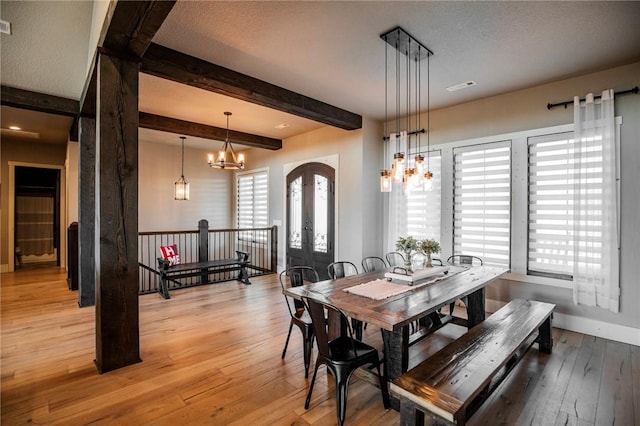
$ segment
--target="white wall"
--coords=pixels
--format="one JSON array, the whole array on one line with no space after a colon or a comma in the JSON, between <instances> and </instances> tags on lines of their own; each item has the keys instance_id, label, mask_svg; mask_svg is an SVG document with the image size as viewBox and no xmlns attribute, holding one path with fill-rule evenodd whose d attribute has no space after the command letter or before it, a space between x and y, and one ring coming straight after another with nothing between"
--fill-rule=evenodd
<instances>
[{"instance_id":1,"label":"white wall","mask_svg":"<svg viewBox=\"0 0 640 426\"><path fill-rule=\"evenodd\" d=\"M232 227L233 192L234 172L209 168L207 162L208 151L185 148L184 171L185 177L190 184L190 201L174 201L174 183L179 179L181 172L181 146L154 144L139 140L139 201L138 206L139 232L196 230L199 220L204 219L209 220L209 229L226 229Z\"/></svg>"}]
</instances>

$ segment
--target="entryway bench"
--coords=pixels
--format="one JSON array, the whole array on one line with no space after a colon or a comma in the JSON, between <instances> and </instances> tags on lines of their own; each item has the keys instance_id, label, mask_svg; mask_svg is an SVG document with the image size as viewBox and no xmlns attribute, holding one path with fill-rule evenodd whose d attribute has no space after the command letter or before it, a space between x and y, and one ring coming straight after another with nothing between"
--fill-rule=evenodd
<instances>
[{"instance_id":1,"label":"entryway bench","mask_svg":"<svg viewBox=\"0 0 640 426\"><path fill-rule=\"evenodd\" d=\"M551 353L552 347L551 329L552 313L556 305L542 302L517 299L512 301L485 320L417 366L394 380L390 385L390 392L401 400L401 425L422 425L425 413L431 416L440 424L450 424L463 425L498 386L524 355L527 350L537 341L540 352Z\"/></svg>"},{"instance_id":2,"label":"entryway bench","mask_svg":"<svg viewBox=\"0 0 640 426\"><path fill-rule=\"evenodd\" d=\"M171 266L169 265L169 261L162 258L158 258L158 270L161 276L161 284L158 292L166 299L170 299L168 285L168 281L183 278L198 276L207 276L207 274L235 271L239 271L239 275L237 279L247 285L251 284L248 278L246 267L249 263L249 254L242 251L236 250L237 258L215 260L209 261L187 263L183 263Z\"/></svg>"}]
</instances>

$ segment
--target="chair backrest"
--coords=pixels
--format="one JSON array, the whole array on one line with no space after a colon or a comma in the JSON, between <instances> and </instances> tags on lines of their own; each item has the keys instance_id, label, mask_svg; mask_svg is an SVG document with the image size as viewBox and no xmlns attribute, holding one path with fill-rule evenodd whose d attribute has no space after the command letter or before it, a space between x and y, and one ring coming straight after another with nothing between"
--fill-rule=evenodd
<instances>
[{"instance_id":1,"label":"chair backrest","mask_svg":"<svg viewBox=\"0 0 640 426\"><path fill-rule=\"evenodd\" d=\"M480 257L469 255L452 255L447 259L447 263L451 265L477 266L483 265L483 261Z\"/></svg>"},{"instance_id":2,"label":"chair backrest","mask_svg":"<svg viewBox=\"0 0 640 426\"><path fill-rule=\"evenodd\" d=\"M348 337L352 338L352 330L348 320L346 314L328 302L322 302L307 298L303 298L304 302L307 306L312 322L319 354L326 358L332 358L329 347L329 336L328 329L332 327L331 320L341 321L348 333ZM330 318L329 322L326 318Z\"/></svg>"},{"instance_id":3,"label":"chair backrest","mask_svg":"<svg viewBox=\"0 0 640 426\"><path fill-rule=\"evenodd\" d=\"M319 277L314 268L306 266L293 266L282 271L279 276L280 283L283 291L288 288L296 287L306 284L304 283L319 282ZM290 314L293 316L305 308L305 304L301 301L286 295L284 295Z\"/></svg>"},{"instance_id":4,"label":"chair backrest","mask_svg":"<svg viewBox=\"0 0 640 426\"><path fill-rule=\"evenodd\" d=\"M387 261L390 267L400 266L404 266L404 264L405 260L403 255L399 252L390 252L386 254Z\"/></svg>"},{"instance_id":5,"label":"chair backrest","mask_svg":"<svg viewBox=\"0 0 640 426\"><path fill-rule=\"evenodd\" d=\"M356 267L353 263L346 261L337 261L328 265L327 269L329 277L333 279L341 278L358 274L358 271Z\"/></svg>"},{"instance_id":6,"label":"chair backrest","mask_svg":"<svg viewBox=\"0 0 640 426\"><path fill-rule=\"evenodd\" d=\"M387 268L387 264L382 258L375 256L370 256L362 259L362 266L364 272L372 272L377 270L381 270Z\"/></svg>"}]
</instances>

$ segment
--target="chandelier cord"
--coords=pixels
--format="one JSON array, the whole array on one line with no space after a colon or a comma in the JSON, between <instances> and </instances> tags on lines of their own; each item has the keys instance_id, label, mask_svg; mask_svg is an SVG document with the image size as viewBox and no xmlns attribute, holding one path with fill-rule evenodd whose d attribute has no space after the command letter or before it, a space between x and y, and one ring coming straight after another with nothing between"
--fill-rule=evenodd
<instances>
[{"instance_id":1,"label":"chandelier cord","mask_svg":"<svg viewBox=\"0 0 640 426\"><path fill-rule=\"evenodd\" d=\"M430 172L430 55L428 51L427 56L427 171Z\"/></svg>"},{"instance_id":2,"label":"chandelier cord","mask_svg":"<svg viewBox=\"0 0 640 426\"><path fill-rule=\"evenodd\" d=\"M181 176L183 179L184 181L184 147L185 137L183 136L181 136L182 144L182 155Z\"/></svg>"},{"instance_id":3,"label":"chandelier cord","mask_svg":"<svg viewBox=\"0 0 640 426\"><path fill-rule=\"evenodd\" d=\"M400 132L399 128L400 112L400 62L398 45L398 41L400 36L398 30L398 34L396 38L396 152L400 152L400 138L398 137Z\"/></svg>"}]
</instances>

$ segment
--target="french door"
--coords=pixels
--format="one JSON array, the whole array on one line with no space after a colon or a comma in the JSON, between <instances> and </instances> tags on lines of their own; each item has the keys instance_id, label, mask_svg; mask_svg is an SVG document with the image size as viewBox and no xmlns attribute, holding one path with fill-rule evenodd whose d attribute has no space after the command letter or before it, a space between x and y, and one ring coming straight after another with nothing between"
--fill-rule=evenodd
<instances>
[{"instance_id":1,"label":"french door","mask_svg":"<svg viewBox=\"0 0 640 426\"><path fill-rule=\"evenodd\" d=\"M313 267L318 273L321 279L328 279L327 266L334 261L335 199L335 170L326 164L312 162L299 166L287 175L287 244L286 249L287 267L304 265Z\"/></svg>"}]
</instances>

